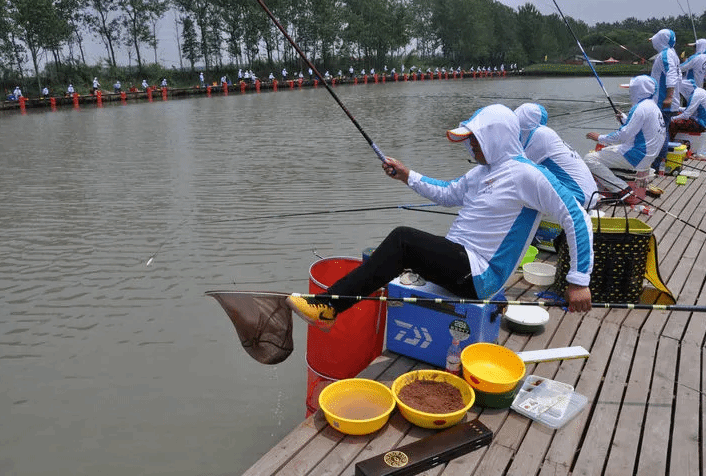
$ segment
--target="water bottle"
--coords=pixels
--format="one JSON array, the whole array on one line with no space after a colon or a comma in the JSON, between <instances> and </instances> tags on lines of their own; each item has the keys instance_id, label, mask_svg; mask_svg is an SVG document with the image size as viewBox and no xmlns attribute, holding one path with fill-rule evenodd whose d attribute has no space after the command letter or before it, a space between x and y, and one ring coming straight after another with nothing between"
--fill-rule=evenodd
<instances>
[{"instance_id":1,"label":"water bottle","mask_svg":"<svg viewBox=\"0 0 706 476\"><path fill-rule=\"evenodd\" d=\"M461 354L462 350L460 346L460 341L454 338L450 347L448 348L446 360L446 371L457 376L460 375L461 365Z\"/></svg>"}]
</instances>

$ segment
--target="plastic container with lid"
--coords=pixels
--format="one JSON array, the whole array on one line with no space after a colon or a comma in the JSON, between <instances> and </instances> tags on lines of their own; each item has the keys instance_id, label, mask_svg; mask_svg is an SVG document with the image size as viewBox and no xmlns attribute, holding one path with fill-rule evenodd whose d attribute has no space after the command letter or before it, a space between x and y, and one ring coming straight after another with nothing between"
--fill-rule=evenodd
<instances>
[{"instance_id":1,"label":"plastic container with lid","mask_svg":"<svg viewBox=\"0 0 706 476\"><path fill-rule=\"evenodd\" d=\"M554 429L560 428L576 416L585 406L588 400L584 395L575 392L573 386L560 382L529 374L525 379L515 399L510 407L519 413Z\"/></svg>"}]
</instances>

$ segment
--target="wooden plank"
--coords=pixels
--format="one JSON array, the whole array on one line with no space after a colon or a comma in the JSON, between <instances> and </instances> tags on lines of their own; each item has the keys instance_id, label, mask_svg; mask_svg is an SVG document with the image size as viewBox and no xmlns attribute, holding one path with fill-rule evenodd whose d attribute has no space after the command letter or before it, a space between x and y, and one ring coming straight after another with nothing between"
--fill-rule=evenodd
<instances>
[{"instance_id":1,"label":"wooden plank","mask_svg":"<svg viewBox=\"0 0 706 476\"><path fill-rule=\"evenodd\" d=\"M607 457L613 436L613 430L620 410L627 379L637 340L638 334L635 329L625 327L620 330L598 399L593 407L593 411L578 459L574 465L573 474L589 476L602 474L603 467Z\"/></svg>"},{"instance_id":2,"label":"wooden plank","mask_svg":"<svg viewBox=\"0 0 706 476\"><path fill-rule=\"evenodd\" d=\"M673 423L673 430L671 438L671 453L669 469L670 474L685 476L697 476L701 474L702 467L699 459L700 422L694 416L700 414L700 373L694 363L701 361L701 351L700 346L688 344L682 344L680 350L678 375Z\"/></svg>"},{"instance_id":3,"label":"wooden plank","mask_svg":"<svg viewBox=\"0 0 706 476\"><path fill-rule=\"evenodd\" d=\"M535 474L545 458L547 451L555 437L561 438L564 431L563 428L556 431L528 419L531 424L509 468L509 474ZM574 385L587 362L594 358L593 353L595 349L591 349L592 354L587 361L572 360L559 363L543 363L538 365L535 374ZM593 318L585 318L580 321L580 325L571 343L573 345L580 345L590 349L600 329L600 321ZM549 364L561 364L553 369ZM554 467L555 471L560 468Z\"/></svg>"},{"instance_id":4,"label":"wooden plank","mask_svg":"<svg viewBox=\"0 0 706 476\"><path fill-rule=\"evenodd\" d=\"M608 460L605 471L606 475L632 474L637 456L646 410L646 405L654 363L658 339L656 335L651 333L642 333L639 337L628 382L616 428L614 437L611 444Z\"/></svg>"},{"instance_id":5,"label":"wooden plank","mask_svg":"<svg viewBox=\"0 0 706 476\"><path fill-rule=\"evenodd\" d=\"M579 379L575 387L577 392L586 396L589 402L586 409L573 420L564 426L553 440L546 457L547 461L558 463L567 467L571 466L575 454L582 440L585 427L591 424L589 420L596 401L596 396L618 334L618 327L610 323L603 323L600 328L596 339L591 348L591 356L586 363L585 367L580 374ZM561 365L568 367L574 361L566 361ZM562 381L569 381L564 378L560 378L561 370L556 378Z\"/></svg>"},{"instance_id":6,"label":"wooden plank","mask_svg":"<svg viewBox=\"0 0 706 476\"><path fill-rule=\"evenodd\" d=\"M673 393L678 343L673 338L659 337L657 353L648 402L647 413L643 427L643 433L638 460L637 475L667 474L667 457L669 453L670 443L671 414L673 403Z\"/></svg>"}]
</instances>

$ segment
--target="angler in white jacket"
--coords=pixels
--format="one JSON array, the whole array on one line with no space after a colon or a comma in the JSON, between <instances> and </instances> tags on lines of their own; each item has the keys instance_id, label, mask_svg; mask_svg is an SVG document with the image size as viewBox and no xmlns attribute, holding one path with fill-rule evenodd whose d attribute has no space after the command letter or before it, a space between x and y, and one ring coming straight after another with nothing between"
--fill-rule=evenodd
<instances>
[{"instance_id":1,"label":"angler in white jacket","mask_svg":"<svg viewBox=\"0 0 706 476\"><path fill-rule=\"evenodd\" d=\"M691 55L688 59L681 63L679 67L686 80L693 79L697 87L703 88L704 77L706 72L706 39L699 39L694 43L690 43L689 46L695 46L695 54Z\"/></svg>"},{"instance_id":2,"label":"angler in white jacket","mask_svg":"<svg viewBox=\"0 0 706 476\"><path fill-rule=\"evenodd\" d=\"M598 183L603 189L616 194L616 198L620 198L632 192L627 183L613 173L610 169L623 169L641 172L648 171L653 160L659 152L665 140L665 126L661 112L653 100L657 87L654 79L649 76L641 75L631 79L629 86L630 97L633 105L623 125L618 130L606 135L590 132L585 136L607 147L589 153L583 158Z\"/></svg>"},{"instance_id":3,"label":"angler in white jacket","mask_svg":"<svg viewBox=\"0 0 706 476\"><path fill-rule=\"evenodd\" d=\"M655 103L661 109L665 126L668 131L671 118L679 112L679 84L681 80L680 60L674 49L676 34L671 29L662 29L650 38L654 48L658 53L652 66L651 75L657 84L657 93L654 98ZM655 170L659 169L660 163L666 159L668 148L668 139L666 135L662 147L652 165Z\"/></svg>"},{"instance_id":4,"label":"angler in white jacket","mask_svg":"<svg viewBox=\"0 0 706 476\"><path fill-rule=\"evenodd\" d=\"M706 129L706 91L695 84L694 80L682 80L680 87L680 94L686 99L687 104L683 111L671 120L669 133L672 140L678 132L704 132Z\"/></svg>"},{"instance_id":5,"label":"angler in white jacket","mask_svg":"<svg viewBox=\"0 0 706 476\"><path fill-rule=\"evenodd\" d=\"M585 311L591 308L591 294L588 287L593 263L591 220L574 197L546 168L536 165L526 158L519 140L520 129L517 117L510 109L502 105L491 105L479 110L458 128L447 132L447 137L452 141L465 143L478 165L462 176L450 182L429 178L409 169L398 160L387 157L382 167L388 175L405 183L417 193L443 206L461 207L445 238L409 227L398 227L389 234L364 263L328 288L326 294L342 296L367 296L408 269L462 297L473 299L487 299L501 290L516 269L536 232L542 214L553 216L566 232L570 253L570 270L567 275L568 287L565 295L570 311ZM287 303L300 317L323 330L328 330L334 324L336 315L355 304L355 299L332 299L325 303L319 299L288 296Z\"/></svg>"},{"instance_id":6,"label":"angler in white jacket","mask_svg":"<svg viewBox=\"0 0 706 476\"><path fill-rule=\"evenodd\" d=\"M533 162L547 167L575 197L584 208L589 209L593 207L598 200L596 183L586 164L578 153L565 143L555 131L547 126L548 114L545 108L539 104L533 103L525 103L515 109L515 113L518 117L521 131L520 140L526 156Z\"/></svg>"}]
</instances>

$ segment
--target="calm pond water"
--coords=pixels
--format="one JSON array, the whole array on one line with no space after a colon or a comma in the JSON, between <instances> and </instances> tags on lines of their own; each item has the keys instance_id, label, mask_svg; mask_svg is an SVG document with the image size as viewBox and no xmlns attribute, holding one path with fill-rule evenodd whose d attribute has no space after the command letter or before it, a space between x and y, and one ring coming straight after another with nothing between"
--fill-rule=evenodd
<instances>
[{"instance_id":1,"label":"calm pond water","mask_svg":"<svg viewBox=\"0 0 706 476\"><path fill-rule=\"evenodd\" d=\"M444 235L452 217L397 209L265 219L274 215L424 203L420 197L384 175L371 148L323 88L111 106L0 114L0 228L0 409L0 475L214 475L240 474L304 419L306 391L306 325L295 317L295 352L279 366L264 366L251 359L242 349L234 329L219 305L203 292L214 289L307 291L309 266L320 256L360 256L364 248L376 245L393 227L404 223ZM336 93L383 152L430 176L450 180L467 170L465 147L448 143L444 133L481 106L500 101L513 108L528 100L540 101L549 111L549 124L583 155L592 145L584 136L588 130L604 131L617 125L595 78L431 81L336 87ZM617 88L627 78L605 78L605 85L616 103L628 102L627 90Z\"/></svg>"}]
</instances>

